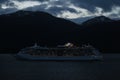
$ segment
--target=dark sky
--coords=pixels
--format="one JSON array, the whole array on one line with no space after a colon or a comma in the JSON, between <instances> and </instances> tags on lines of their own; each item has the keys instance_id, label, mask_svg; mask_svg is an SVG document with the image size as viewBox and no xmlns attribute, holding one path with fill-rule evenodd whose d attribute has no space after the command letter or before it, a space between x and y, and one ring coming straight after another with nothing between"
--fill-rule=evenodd
<instances>
[{"instance_id":1,"label":"dark sky","mask_svg":"<svg viewBox=\"0 0 120 80\"><path fill-rule=\"evenodd\" d=\"M83 20L88 18L102 15L112 18L120 18L120 0L0 0L0 14L3 14L13 12L19 10L26 10L39 11L43 11L48 12L53 15L59 17L67 19L71 19L75 22L79 20Z\"/></svg>"}]
</instances>

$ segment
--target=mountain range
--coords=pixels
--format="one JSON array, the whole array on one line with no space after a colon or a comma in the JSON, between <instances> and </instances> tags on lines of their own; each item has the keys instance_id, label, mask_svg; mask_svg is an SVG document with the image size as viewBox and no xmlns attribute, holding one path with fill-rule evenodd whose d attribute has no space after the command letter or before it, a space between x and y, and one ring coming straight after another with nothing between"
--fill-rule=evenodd
<instances>
[{"instance_id":1,"label":"mountain range","mask_svg":"<svg viewBox=\"0 0 120 80\"><path fill-rule=\"evenodd\" d=\"M17 11L17 12L9 14L6 14L0 15L0 23L1 21L0 30L0 38L1 36L0 43L0 52L17 52L21 49L28 46L32 46L35 42L42 46L56 46L60 44L63 44L67 42L71 42L79 46L83 44L88 44L88 43L99 49L102 52L120 52L120 46L119 48L120 42L119 36L120 32L120 20L113 20L103 16L96 17L84 22L81 24L80 25L64 19L60 18L58 18L50 14L43 12L22 11Z\"/></svg>"}]
</instances>

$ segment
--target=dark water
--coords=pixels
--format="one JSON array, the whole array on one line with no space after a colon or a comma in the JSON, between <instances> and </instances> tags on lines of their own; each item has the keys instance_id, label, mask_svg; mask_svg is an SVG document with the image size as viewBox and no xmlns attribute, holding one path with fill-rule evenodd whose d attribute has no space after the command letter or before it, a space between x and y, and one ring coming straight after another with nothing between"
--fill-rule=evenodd
<instances>
[{"instance_id":1,"label":"dark water","mask_svg":"<svg viewBox=\"0 0 120 80\"><path fill-rule=\"evenodd\" d=\"M108 54L104 55L104 61L100 62L100 61L87 62L77 61L72 62L72 61L57 62L53 61L26 61L16 60L16 58L11 54L0 54L0 80L120 80L120 54Z\"/></svg>"}]
</instances>

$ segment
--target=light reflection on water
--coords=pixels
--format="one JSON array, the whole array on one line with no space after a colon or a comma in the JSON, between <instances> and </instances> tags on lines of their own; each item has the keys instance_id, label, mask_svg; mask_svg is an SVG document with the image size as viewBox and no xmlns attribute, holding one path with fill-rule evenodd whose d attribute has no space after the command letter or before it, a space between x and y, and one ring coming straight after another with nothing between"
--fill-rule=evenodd
<instances>
[{"instance_id":1,"label":"light reflection on water","mask_svg":"<svg viewBox=\"0 0 120 80\"><path fill-rule=\"evenodd\" d=\"M120 54L108 54L104 55L104 61L90 61L86 62L80 61L56 61L58 62L52 61L28 61L16 60L16 59L13 55L9 54L0 54L0 75L2 79L0 80L120 80L119 73L120 75Z\"/></svg>"}]
</instances>

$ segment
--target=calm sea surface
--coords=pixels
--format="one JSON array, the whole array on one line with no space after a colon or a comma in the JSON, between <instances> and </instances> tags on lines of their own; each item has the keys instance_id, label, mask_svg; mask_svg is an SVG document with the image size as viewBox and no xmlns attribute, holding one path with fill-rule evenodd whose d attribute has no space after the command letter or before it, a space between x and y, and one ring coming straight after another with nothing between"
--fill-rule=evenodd
<instances>
[{"instance_id":1,"label":"calm sea surface","mask_svg":"<svg viewBox=\"0 0 120 80\"><path fill-rule=\"evenodd\" d=\"M105 54L104 56L104 60L102 61L95 61L89 62L91 61L86 62L80 61L63 61L65 62L59 61L58 62L52 61L30 61L16 60L16 58L11 54L0 54L0 80L120 80L120 54Z\"/></svg>"}]
</instances>

